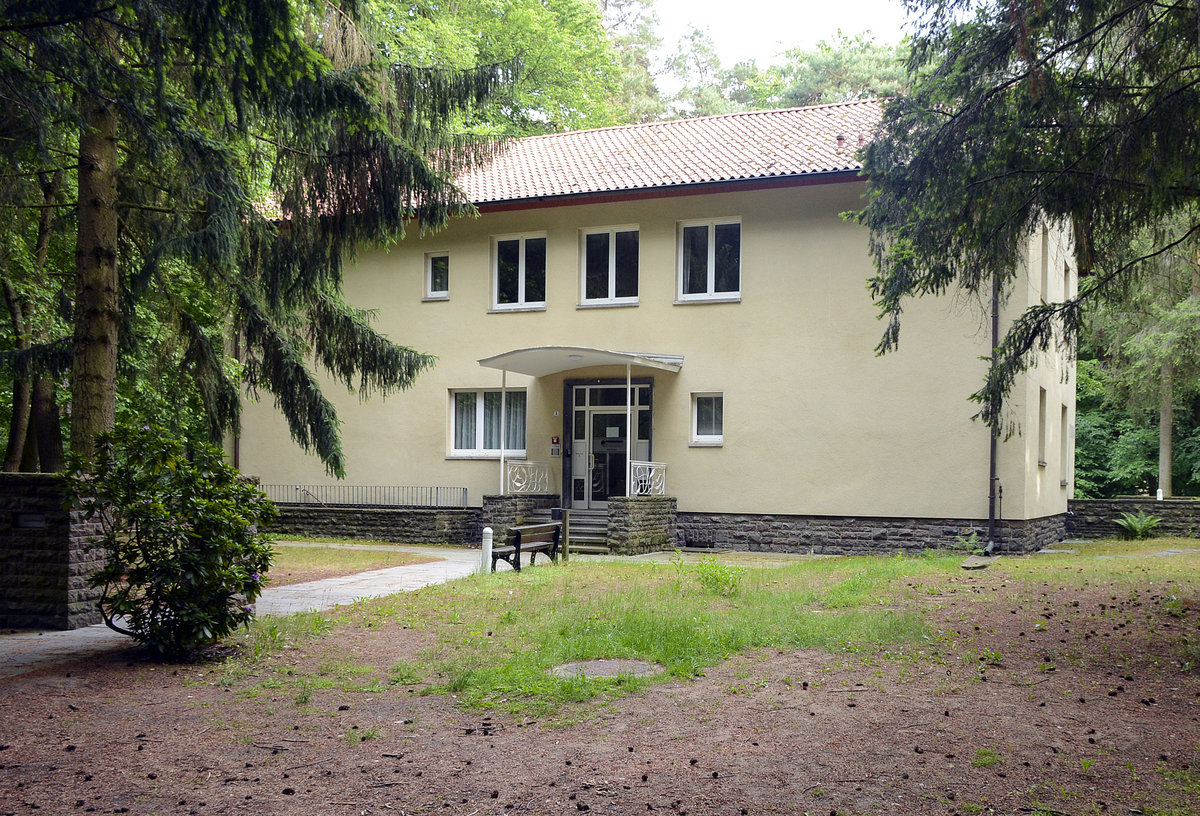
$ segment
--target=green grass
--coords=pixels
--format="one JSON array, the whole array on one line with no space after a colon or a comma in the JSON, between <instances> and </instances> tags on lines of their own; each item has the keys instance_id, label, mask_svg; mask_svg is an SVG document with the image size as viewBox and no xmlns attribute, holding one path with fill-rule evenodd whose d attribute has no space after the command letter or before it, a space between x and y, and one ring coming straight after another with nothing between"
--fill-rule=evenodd
<instances>
[{"instance_id":1,"label":"green grass","mask_svg":"<svg viewBox=\"0 0 1200 816\"><path fill-rule=\"evenodd\" d=\"M422 693L453 694L459 704L478 709L498 709L525 716L580 716L583 710L559 714L563 706L625 694L668 679L694 677L731 656L757 649L820 649L873 661L939 659L961 652L981 666L1001 664L1001 652L953 639L927 628L925 616L939 607L938 596L972 579L959 569L960 554L928 553L918 557L804 558L782 565L738 567L736 571L720 571L710 559L677 559L671 563L577 561L513 573L476 576L415 592L362 601L324 614L265 619L246 635L248 661L288 644L301 645L332 632L373 629L385 636L397 627L419 630L430 645L401 663L356 668L335 638L322 640L320 665L300 666L284 682L293 689L297 704L308 704L323 688L373 692L401 686ZM1151 582L1180 582L1164 600L1185 609L1190 602L1200 553L1132 561L1095 555L1148 555L1167 549L1193 549L1200 545L1192 539L1160 539L1147 542L1106 542L1079 546L1079 554L1004 557L991 566L988 576L1070 585L1109 581L1118 592ZM666 668L658 677L558 678L548 671L558 664L597 658L645 659ZM746 564L736 554L716 556L721 563Z\"/></svg>"},{"instance_id":2,"label":"green grass","mask_svg":"<svg viewBox=\"0 0 1200 816\"><path fill-rule=\"evenodd\" d=\"M419 667L407 663L393 668L392 682L410 685L424 679L426 693L451 693L470 708L501 707L516 713L542 716L568 703L629 692L665 678L693 677L732 655L758 648L812 648L854 652L886 646L898 652L928 643L928 635L920 612L891 608L905 586L898 577L949 573L958 563L952 558L812 559L781 568L749 569L741 576L735 595L694 575L680 581L678 566L628 563L578 563L468 579L406 595L363 603L341 614L344 625L378 628L381 617L436 633L438 642L423 654ZM556 664L599 658L645 659L666 668L661 678L557 678L547 671Z\"/></svg>"},{"instance_id":3,"label":"green grass","mask_svg":"<svg viewBox=\"0 0 1200 816\"><path fill-rule=\"evenodd\" d=\"M982 768L989 768L997 765L1002 762L1002 757L1000 753L992 748L985 747L979 749L970 763L973 767Z\"/></svg>"}]
</instances>

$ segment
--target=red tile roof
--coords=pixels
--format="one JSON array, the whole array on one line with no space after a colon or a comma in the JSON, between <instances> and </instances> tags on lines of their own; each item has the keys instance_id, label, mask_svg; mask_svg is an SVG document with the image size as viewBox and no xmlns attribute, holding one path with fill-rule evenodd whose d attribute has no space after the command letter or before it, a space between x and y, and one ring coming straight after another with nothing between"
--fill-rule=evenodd
<instances>
[{"instance_id":1,"label":"red tile roof","mask_svg":"<svg viewBox=\"0 0 1200 816\"><path fill-rule=\"evenodd\" d=\"M612 192L720 182L763 179L859 170L856 150L871 137L880 119L880 104L877 99L839 104L732 114L536 136L515 140L504 147L490 164L460 177L460 185L474 203L480 204L536 198Z\"/></svg>"}]
</instances>

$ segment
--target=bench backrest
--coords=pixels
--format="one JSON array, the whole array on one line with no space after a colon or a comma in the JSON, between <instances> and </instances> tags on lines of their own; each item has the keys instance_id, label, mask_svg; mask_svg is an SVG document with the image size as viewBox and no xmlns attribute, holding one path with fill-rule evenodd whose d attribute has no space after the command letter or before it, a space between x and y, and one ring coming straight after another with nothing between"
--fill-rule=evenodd
<instances>
[{"instance_id":1,"label":"bench backrest","mask_svg":"<svg viewBox=\"0 0 1200 816\"><path fill-rule=\"evenodd\" d=\"M561 534L561 522L548 523L532 525L524 525L510 528L508 534L508 544L515 543L518 537L522 544L545 542L555 542Z\"/></svg>"}]
</instances>

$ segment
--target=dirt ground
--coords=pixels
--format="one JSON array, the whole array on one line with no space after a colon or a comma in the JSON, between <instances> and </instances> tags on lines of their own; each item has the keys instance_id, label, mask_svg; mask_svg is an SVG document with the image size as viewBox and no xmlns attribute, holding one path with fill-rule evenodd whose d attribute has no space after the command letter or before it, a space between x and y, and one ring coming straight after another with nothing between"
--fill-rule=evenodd
<instances>
[{"instance_id":1,"label":"dirt ground","mask_svg":"<svg viewBox=\"0 0 1200 816\"><path fill-rule=\"evenodd\" d=\"M461 710L453 698L399 685L377 692L315 691L306 708L298 709L288 690L275 694L252 675L230 681L221 665L172 666L146 662L134 652L0 681L0 814L462 814L886 814L1200 814L1200 669L1182 670L1180 634L1200 635L1200 597L1171 598L1171 586L1067 588L1003 580L1002 572L962 573L944 593L924 600L942 659L892 660L878 654L775 650L736 657L693 680L664 683L549 724ZM394 627L341 633L328 640L385 674L397 660L414 658L429 634ZM321 640L273 659L308 669L322 659Z\"/></svg>"}]
</instances>

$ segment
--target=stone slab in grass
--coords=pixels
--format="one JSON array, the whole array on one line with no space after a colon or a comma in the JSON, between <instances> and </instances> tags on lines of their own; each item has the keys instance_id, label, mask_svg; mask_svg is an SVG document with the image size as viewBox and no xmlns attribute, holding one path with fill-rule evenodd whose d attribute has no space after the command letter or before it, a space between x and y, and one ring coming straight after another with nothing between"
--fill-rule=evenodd
<instances>
[{"instance_id":1,"label":"stone slab in grass","mask_svg":"<svg viewBox=\"0 0 1200 816\"><path fill-rule=\"evenodd\" d=\"M643 660L615 659L598 659L587 661L566 663L552 668L551 673L559 677L572 678L577 677L600 678L611 678L623 675L643 676L657 674L664 670L663 666Z\"/></svg>"},{"instance_id":2,"label":"stone slab in grass","mask_svg":"<svg viewBox=\"0 0 1200 816\"><path fill-rule=\"evenodd\" d=\"M984 569L991 565L998 558L995 556L983 556L973 555L966 558L960 565L963 570L977 570Z\"/></svg>"}]
</instances>

